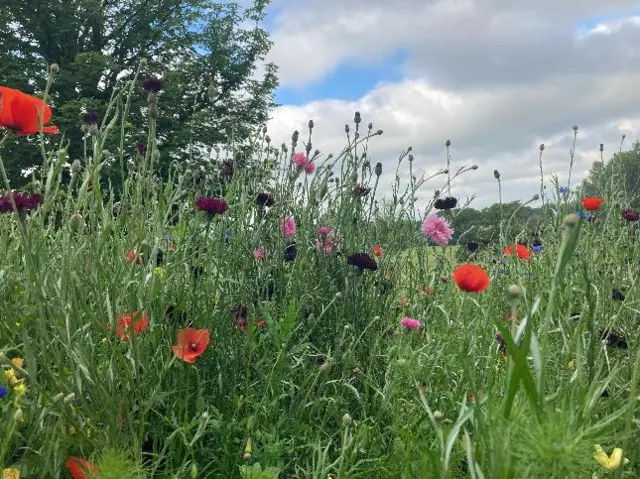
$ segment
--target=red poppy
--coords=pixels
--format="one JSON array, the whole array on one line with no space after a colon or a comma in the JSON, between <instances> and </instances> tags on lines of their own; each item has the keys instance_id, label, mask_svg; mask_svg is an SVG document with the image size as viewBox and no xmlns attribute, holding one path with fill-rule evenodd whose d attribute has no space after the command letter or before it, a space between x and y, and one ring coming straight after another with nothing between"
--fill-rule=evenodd
<instances>
[{"instance_id":1,"label":"red poppy","mask_svg":"<svg viewBox=\"0 0 640 479\"><path fill-rule=\"evenodd\" d=\"M261 329L265 329L266 327L266 322L264 319L260 318L259 318L256 323L256 326Z\"/></svg>"},{"instance_id":2,"label":"red poppy","mask_svg":"<svg viewBox=\"0 0 640 479\"><path fill-rule=\"evenodd\" d=\"M97 467L89 461L79 458L72 456L70 456L66 462L66 466L74 479L87 479L99 476L99 471Z\"/></svg>"},{"instance_id":3,"label":"red poppy","mask_svg":"<svg viewBox=\"0 0 640 479\"><path fill-rule=\"evenodd\" d=\"M375 256L380 257L383 255L383 250L382 246L378 245L376 245L372 247L372 251Z\"/></svg>"},{"instance_id":4,"label":"red poppy","mask_svg":"<svg viewBox=\"0 0 640 479\"><path fill-rule=\"evenodd\" d=\"M477 265L473 264L461 264L456 268L452 274L453 279L461 290L467 292L479 293L487 289L490 284L490 278L484 269Z\"/></svg>"},{"instance_id":5,"label":"red poppy","mask_svg":"<svg viewBox=\"0 0 640 479\"><path fill-rule=\"evenodd\" d=\"M209 343L209 329L204 329L186 328L178 332L177 338L178 344L177 346L172 346L172 350L177 357L188 363L194 363L197 357L204 353Z\"/></svg>"},{"instance_id":6,"label":"red poppy","mask_svg":"<svg viewBox=\"0 0 640 479\"><path fill-rule=\"evenodd\" d=\"M129 262L133 262L137 265L141 264L141 257L140 255L136 255L136 251L132 250L128 252L126 257Z\"/></svg>"},{"instance_id":7,"label":"red poppy","mask_svg":"<svg viewBox=\"0 0 640 479\"><path fill-rule=\"evenodd\" d=\"M139 334L149 326L149 318L143 313L138 313L136 310L131 313L125 313L119 318L116 333L117 337L124 341L129 341L129 331L133 330L133 334Z\"/></svg>"},{"instance_id":8,"label":"red poppy","mask_svg":"<svg viewBox=\"0 0 640 479\"><path fill-rule=\"evenodd\" d=\"M52 115L50 107L38 98L8 87L0 86L0 126L12 130L18 135L26 135L39 133L40 130L39 125L40 115L43 114L42 118L43 132L51 134L59 132L57 126L43 126L50 121Z\"/></svg>"},{"instance_id":9,"label":"red poppy","mask_svg":"<svg viewBox=\"0 0 640 479\"><path fill-rule=\"evenodd\" d=\"M586 197L582 199L582 204L585 209L589 211L594 211L599 209L603 201L603 199L602 198L590 197Z\"/></svg>"},{"instance_id":10,"label":"red poppy","mask_svg":"<svg viewBox=\"0 0 640 479\"><path fill-rule=\"evenodd\" d=\"M525 261L529 260L532 254L531 250L530 250L525 246L517 243L516 247L516 251L518 256L521 260ZM503 251L503 255L514 255L514 250L513 246L507 246Z\"/></svg>"}]
</instances>

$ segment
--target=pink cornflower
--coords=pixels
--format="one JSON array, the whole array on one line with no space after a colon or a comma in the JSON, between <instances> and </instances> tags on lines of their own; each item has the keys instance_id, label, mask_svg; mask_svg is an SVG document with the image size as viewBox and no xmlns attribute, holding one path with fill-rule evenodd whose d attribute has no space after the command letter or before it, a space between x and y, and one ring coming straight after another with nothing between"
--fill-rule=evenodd
<instances>
[{"instance_id":1,"label":"pink cornflower","mask_svg":"<svg viewBox=\"0 0 640 479\"><path fill-rule=\"evenodd\" d=\"M421 326L421 322L413 318L407 317L403 317L400 322L403 327L409 330L413 330L417 329Z\"/></svg>"},{"instance_id":2,"label":"pink cornflower","mask_svg":"<svg viewBox=\"0 0 640 479\"><path fill-rule=\"evenodd\" d=\"M447 245L453 236L453 231L445 219L435 215L430 215L425 218L422 227L423 233L430 239L438 245L443 246Z\"/></svg>"},{"instance_id":3,"label":"pink cornflower","mask_svg":"<svg viewBox=\"0 0 640 479\"><path fill-rule=\"evenodd\" d=\"M304 153L300 152L293 155L292 162L299 168L304 168L304 167L309 161L308 157L304 154Z\"/></svg>"},{"instance_id":4,"label":"pink cornflower","mask_svg":"<svg viewBox=\"0 0 640 479\"><path fill-rule=\"evenodd\" d=\"M285 238L290 238L296 235L297 230L295 221L293 217L288 216L283 219L280 219L280 228Z\"/></svg>"},{"instance_id":5,"label":"pink cornflower","mask_svg":"<svg viewBox=\"0 0 640 479\"><path fill-rule=\"evenodd\" d=\"M315 170L316 166L314 162L310 160L304 165L304 169L307 175L308 174L312 174Z\"/></svg>"},{"instance_id":6,"label":"pink cornflower","mask_svg":"<svg viewBox=\"0 0 640 479\"><path fill-rule=\"evenodd\" d=\"M255 248L253 252L254 259L257 261L261 261L264 257L264 252L262 248L260 247L256 248Z\"/></svg>"},{"instance_id":7,"label":"pink cornflower","mask_svg":"<svg viewBox=\"0 0 640 479\"><path fill-rule=\"evenodd\" d=\"M339 240L337 236L329 226L322 226L317 229L317 237L315 246L317 251L326 254L330 254L334 247L339 249Z\"/></svg>"},{"instance_id":8,"label":"pink cornflower","mask_svg":"<svg viewBox=\"0 0 640 479\"><path fill-rule=\"evenodd\" d=\"M315 170L316 166L314 162L307 157L304 153L300 152L293 155L292 162L298 169L303 169L308 174L312 174Z\"/></svg>"},{"instance_id":9,"label":"pink cornflower","mask_svg":"<svg viewBox=\"0 0 640 479\"><path fill-rule=\"evenodd\" d=\"M323 227L319 227L317 231L318 235L327 235L331 230L329 226L321 226Z\"/></svg>"}]
</instances>

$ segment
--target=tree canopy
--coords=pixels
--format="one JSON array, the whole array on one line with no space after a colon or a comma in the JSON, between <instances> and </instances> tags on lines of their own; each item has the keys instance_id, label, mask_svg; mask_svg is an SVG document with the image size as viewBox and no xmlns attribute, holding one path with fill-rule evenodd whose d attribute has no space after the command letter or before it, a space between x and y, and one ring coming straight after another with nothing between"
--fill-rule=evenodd
<instances>
[{"instance_id":1,"label":"tree canopy","mask_svg":"<svg viewBox=\"0 0 640 479\"><path fill-rule=\"evenodd\" d=\"M268 113L275 104L273 94L277 84L277 70L274 64L266 64L261 78L256 76L256 68L271 47L267 33L261 26L269 0L255 0L251 6L243 9L237 3L192 0L4 0L0 27L0 84L34 94L41 94L45 87L47 66L56 62L61 69L51 90L49 101L54 111L55 123L71 142L69 154L71 160L82 155L82 112L89 111L103 115L114 89L131 79L142 60L146 61L141 75L157 75L165 78L157 129L162 155L160 165L163 170L173 159L204 161L207 157L207 146L245 139L268 118ZM24 182L19 172L42 163L36 140L17 139L6 145L3 155L7 160L8 172L14 187ZM125 144L133 154L137 142L147 140L143 135L146 97L139 89L135 92L125 134ZM54 137L46 141L60 141Z\"/></svg>"}]
</instances>

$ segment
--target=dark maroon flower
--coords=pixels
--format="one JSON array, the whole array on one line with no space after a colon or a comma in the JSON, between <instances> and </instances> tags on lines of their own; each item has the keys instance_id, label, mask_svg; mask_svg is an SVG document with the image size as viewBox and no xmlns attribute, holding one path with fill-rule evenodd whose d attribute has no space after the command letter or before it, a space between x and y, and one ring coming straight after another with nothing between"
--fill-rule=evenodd
<instances>
[{"instance_id":1,"label":"dark maroon flower","mask_svg":"<svg viewBox=\"0 0 640 479\"><path fill-rule=\"evenodd\" d=\"M256 204L263 207L271 207L274 203L274 199L268 193L262 192L257 195L256 200Z\"/></svg>"},{"instance_id":2,"label":"dark maroon flower","mask_svg":"<svg viewBox=\"0 0 640 479\"><path fill-rule=\"evenodd\" d=\"M162 250L158 249L157 251L156 258L156 266L159 267L163 265L164 263L164 253Z\"/></svg>"},{"instance_id":3,"label":"dark maroon flower","mask_svg":"<svg viewBox=\"0 0 640 479\"><path fill-rule=\"evenodd\" d=\"M164 86L164 80L160 78L156 77L147 77L141 81L141 85L144 90L148 93L157 93L163 90Z\"/></svg>"},{"instance_id":4,"label":"dark maroon flower","mask_svg":"<svg viewBox=\"0 0 640 479\"><path fill-rule=\"evenodd\" d=\"M501 355L506 356L507 352L505 340L499 332L495 337L497 342L499 346L499 350L501 354Z\"/></svg>"},{"instance_id":5,"label":"dark maroon flower","mask_svg":"<svg viewBox=\"0 0 640 479\"><path fill-rule=\"evenodd\" d=\"M353 193L356 198L360 198L365 196L369 194L371 190L371 189L360 184L358 184L354 187L354 191Z\"/></svg>"},{"instance_id":6,"label":"dark maroon flower","mask_svg":"<svg viewBox=\"0 0 640 479\"><path fill-rule=\"evenodd\" d=\"M376 261L370 256L366 253L355 253L348 256L347 260L347 264L354 266L361 271L366 269L374 271L378 268Z\"/></svg>"},{"instance_id":7,"label":"dark maroon flower","mask_svg":"<svg viewBox=\"0 0 640 479\"><path fill-rule=\"evenodd\" d=\"M13 211L11 200L12 196L18 212L27 212L35 210L41 202L42 199L40 194L34 193L29 196L25 196L20 193L11 193L6 195L0 196L0 213L9 213Z\"/></svg>"},{"instance_id":8,"label":"dark maroon flower","mask_svg":"<svg viewBox=\"0 0 640 479\"><path fill-rule=\"evenodd\" d=\"M470 252L474 252L478 249L479 245L478 243L474 241L471 241L467 243L467 248Z\"/></svg>"},{"instance_id":9,"label":"dark maroon flower","mask_svg":"<svg viewBox=\"0 0 640 479\"><path fill-rule=\"evenodd\" d=\"M93 112L88 112L83 115L83 123L87 126L97 126L99 119L99 117L97 113Z\"/></svg>"},{"instance_id":10,"label":"dark maroon flower","mask_svg":"<svg viewBox=\"0 0 640 479\"><path fill-rule=\"evenodd\" d=\"M222 214L226 212L229 208L228 204L224 200L217 198L202 197L198 197L195 202L198 209L207 213L210 215Z\"/></svg>"},{"instance_id":11,"label":"dark maroon flower","mask_svg":"<svg viewBox=\"0 0 640 479\"><path fill-rule=\"evenodd\" d=\"M236 306L238 307L229 308L233 316L235 325L244 331L246 329L247 319L247 315L248 309L244 306Z\"/></svg>"},{"instance_id":12,"label":"dark maroon flower","mask_svg":"<svg viewBox=\"0 0 640 479\"><path fill-rule=\"evenodd\" d=\"M631 222L635 222L640 221L640 213L636 212L635 210L629 209L625 209L622 213L622 217L627 221Z\"/></svg>"},{"instance_id":13,"label":"dark maroon flower","mask_svg":"<svg viewBox=\"0 0 640 479\"><path fill-rule=\"evenodd\" d=\"M136 146L137 152L139 156L143 156L145 155L147 150L147 146L145 143L141 142L138 142Z\"/></svg>"},{"instance_id":14,"label":"dark maroon flower","mask_svg":"<svg viewBox=\"0 0 640 479\"><path fill-rule=\"evenodd\" d=\"M298 253L297 246L295 243L289 243L285 248L283 257L285 262L293 262L296 258Z\"/></svg>"},{"instance_id":15,"label":"dark maroon flower","mask_svg":"<svg viewBox=\"0 0 640 479\"><path fill-rule=\"evenodd\" d=\"M622 333L611 328L606 328L600 332L600 337L607 346L616 348L621 349L627 349L628 345L626 339Z\"/></svg>"},{"instance_id":16,"label":"dark maroon flower","mask_svg":"<svg viewBox=\"0 0 640 479\"><path fill-rule=\"evenodd\" d=\"M222 176L227 179L231 179L233 177L234 173L234 164L233 160L229 159L224 159L220 165L220 171Z\"/></svg>"},{"instance_id":17,"label":"dark maroon flower","mask_svg":"<svg viewBox=\"0 0 640 479\"><path fill-rule=\"evenodd\" d=\"M434 206L436 209L441 210L450 210L456 207L458 200L454 197L448 197L444 198L440 198L435 201Z\"/></svg>"},{"instance_id":18,"label":"dark maroon flower","mask_svg":"<svg viewBox=\"0 0 640 479\"><path fill-rule=\"evenodd\" d=\"M612 299L614 300L623 301L625 300L625 296L617 289L613 289L612 292Z\"/></svg>"}]
</instances>

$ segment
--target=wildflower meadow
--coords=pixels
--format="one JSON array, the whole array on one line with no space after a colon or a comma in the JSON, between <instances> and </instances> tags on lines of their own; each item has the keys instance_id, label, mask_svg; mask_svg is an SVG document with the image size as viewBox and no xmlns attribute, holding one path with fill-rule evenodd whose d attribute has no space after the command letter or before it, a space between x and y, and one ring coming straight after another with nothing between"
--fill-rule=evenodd
<instances>
[{"instance_id":1,"label":"wildflower meadow","mask_svg":"<svg viewBox=\"0 0 640 479\"><path fill-rule=\"evenodd\" d=\"M134 78L116 88L104 112L84 111L80 157L69 156L69 142L48 105L61 67L50 65L43 97L0 86L0 146L28 142L39 148L42 163L25 188L14 189L6 170L14 158L1 154L0 278L0 468L3 478L515 478L639 477L638 399L640 393L638 213L632 207L632 194L616 176L588 195L582 185L553 183L532 199L543 214L535 227L504 211L491 230L456 231L455 220L469 205L456 196L456 180L480 173L474 164L451 169L448 152L441 168L427 177L409 149L399 154L394 184L381 185L383 164L374 160L376 140L384 132L357 113L345 128L345 149L328 153L313 143L313 120L285 139L272 140L262 127L240 144L221 147L205 170L173 158L161 176L157 168L164 152L156 127L163 114L163 96L169 80L145 73L142 64ZM143 125L134 133L145 141L131 142L130 109L141 98ZM495 170L495 196L502 208L500 172ZM570 162L561 177L572 177Z\"/></svg>"}]
</instances>

